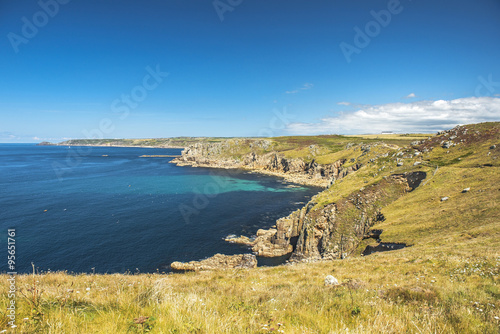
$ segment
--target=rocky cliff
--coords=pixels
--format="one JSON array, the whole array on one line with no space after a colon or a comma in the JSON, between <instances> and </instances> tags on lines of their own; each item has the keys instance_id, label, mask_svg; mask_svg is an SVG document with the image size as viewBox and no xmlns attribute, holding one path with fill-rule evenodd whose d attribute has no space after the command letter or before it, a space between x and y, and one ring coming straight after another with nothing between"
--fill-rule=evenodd
<instances>
[{"instance_id":1,"label":"rocky cliff","mask_svg":"<svg viewBox=\"0 0 500 334\"><path fill-rule=\"evenodd\" d=\"M426 176L425 172L390 173L378 182L367 185L333 202L318 204L314 198L302 208L276 221L276 226L268 230L260 229L254 238L242 237L233 237L225 240L229 242L242 244L250 247L255 255L262 257L291 257L291 261L343 258L354 251L373 224L383 219L382 208L418 186ZM301 158L290 158L281 153L273 150L273 142L266 140L235 139L212 143L204 142L191 145L183 151L181 157L175 159L171 162L183 165L224 168L243 168L284 177L289 181L306 184L328 186L361 168L363 160L368 165L375 165L378 159L389 161L388 152L396 148L378 145L360 145L352 148L350 164L346 166L347 159L341 159L329 164L317 164L314 159L307 161ZM378 170L384 170L385 165ZM392 154L396 157L397 151Z\"/></svg>"},{"instance_id":2,"label":"rocky cliff","mask_svg":"<svg viewBox=\"0 0 500 334\"><path fill-rule=\"evenodd\" d=\"M284 154L272 150L273 144L270 140L250 139L232 139L214 143L204 142L191 145L182 151L182 156L170 161L179 165L187 165L197 167L232 168L243 168L263 173L282 177L291 182L309 185L327 187L337 180L360 168L361 164L355 164L345 167L346 160L342 159L330 164L318 164L314 159L307 161L301 158L287 158Z\"/></svg>"},{"instance_id":3,"label":"rocky cliff","mask_svg":"<svg viewBox=\"0 0 500 334\"><path fill-rule=\"evenodd\" d=\"M276 227L268 230L259 230L254 240L246 238L235 238L228 241L249 245L256 255L264 257L278 257L291 254L291 261L343 258L355 250L359 243L375 223L385 219L380 209L417 187L426 176L423 171L403 174L395 174L353 193L337 202L322 206L316 206L313 200L303 208L292 213L288 216L277 220Z\"/></svg>"}]
</instances>

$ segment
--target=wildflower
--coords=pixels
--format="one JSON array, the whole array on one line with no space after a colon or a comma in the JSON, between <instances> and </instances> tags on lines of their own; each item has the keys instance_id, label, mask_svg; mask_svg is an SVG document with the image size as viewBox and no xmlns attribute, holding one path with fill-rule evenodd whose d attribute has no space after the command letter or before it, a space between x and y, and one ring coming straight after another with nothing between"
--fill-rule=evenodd
<instances>
[{"instance_id":1,"label":"wildflower","mask_svg":"<svg viewBox=\"0 0 500 334\"><path fill-rule=\"evenodd\" d=\"M86 287L86 291L90 291L91 290L89 286L87 289Z\"/></svg>"},{"instance_id":2,"label":"wildflower","mask_svg":"<svg viewBox=\"0 0 500 334\"><path fill-rule=\"evenodd\" d=\"M493 317L497 320L500 320L500 318L497 316Z\"/></svg>"}]
</instances>

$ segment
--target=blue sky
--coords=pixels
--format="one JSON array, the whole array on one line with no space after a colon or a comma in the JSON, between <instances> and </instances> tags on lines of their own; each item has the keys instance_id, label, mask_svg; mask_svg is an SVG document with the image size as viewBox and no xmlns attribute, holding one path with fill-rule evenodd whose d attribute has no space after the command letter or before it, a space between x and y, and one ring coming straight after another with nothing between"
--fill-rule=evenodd
<instances>
[{"instance_id":1,"label":"blue sky","mask_svg":"<svg viewBox=\"0 0 500 334\"><path fill-rule=\"evenodd\" d=\"M0 142L19 142L58 141L68 138L104 137L109 138L139 138L185 136L246 136L331 133L375 133L379 131L432 131L465 122L500 120L500 0L461 1L407 0L374 1L220 0L213 1L157 0L146 1L114 0L57 0L23 1L6 0L0 3Z\"/></svg>"}]
</instances>

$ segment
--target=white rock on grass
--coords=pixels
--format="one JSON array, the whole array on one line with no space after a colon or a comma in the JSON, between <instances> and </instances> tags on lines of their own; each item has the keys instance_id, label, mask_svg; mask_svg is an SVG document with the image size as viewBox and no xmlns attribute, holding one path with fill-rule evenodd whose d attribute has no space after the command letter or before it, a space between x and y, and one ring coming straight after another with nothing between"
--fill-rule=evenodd
<instances>
[{"instance_id":1,"label":"white rock on grass","mask_svg":"<svg viewBox=\"0 0 500 334\"><path fill-rule=\"evenodd\" d=\"M450 198L448 197L442 197L441 199L442 203L444 201L446 201Z\"/></svg>"},{"instance_id":2,"label":"white rock on grass","mask_svg":"<svg viewBox=\"0 0 500 334\"><path fill-rule=\"evenodd\" d=\"M339 285L339 283L337 279L331 275L327 275L325 279L325 284L326 286L330 286Z\"/></svg>"}]
</instances>

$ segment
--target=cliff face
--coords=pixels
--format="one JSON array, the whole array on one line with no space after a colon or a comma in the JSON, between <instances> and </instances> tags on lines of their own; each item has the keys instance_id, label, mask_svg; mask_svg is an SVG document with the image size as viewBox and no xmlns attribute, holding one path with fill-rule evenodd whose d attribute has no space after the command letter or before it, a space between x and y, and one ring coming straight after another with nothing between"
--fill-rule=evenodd
<instances>
[{"instance_id":1,"label":"cliff face","mask_svg":"<svg viewBox=\"0 0 500 334\"><path fill-rule=\"evenodd\" d=\"M321 165L314 161L306 162L300 158L286 158L283 154L272 151L272 143L267 140L230 140L213 143L197 143L189 146L182 152L182 156L171 161L179 165L188 165L198 167L233 168L242 168L249 169L263 173L280 176L291 182L324 187L329 186L333 182L360 168L361 164L355 164L348 167L344 167L346 160L340 160L330 164Z\"/></svg>"},{"instance_id":2,"label":"cliff face","mask_svg":"<svg viewBox=\"0 0 500 334\"><path fill-rule=\"evenodd\" d=\"M374 223L384 219L381 209L397 199L407 192L412 190L419 185L421 180L425 178L426 174L421 172L404 174L395 174L375 184L353 193L337 202L318 208L311 202L303 208L277 221L275 229L266 230L260 230L253 244L253 251L260 256L281 256L291 253L291 261L296 261L316 259L331 259L342 258L354 251L362 239Z\"/></svg>"},{"instance_id":3,"label":"cliff face","mask_svg":"<svg viewBox=\"0 0 500 334\"><path fill-rule=\"evenodd\" d=\"M384 219L381 209L417 187L426 176L426 172L412 172L401 174L388 174L376 183L365 186L333 202L318 204L314 199L301 209L276 221L276 227L268 230L259 229L254 240L244 237L228 239L229 242L241 243L251 247L255 255L262 257L280 257L291 256L291 261L343 258L353 252L370 229L376 222ZM347 159L341 159L329 164L317 164L313 158L306 161L300 158L290 158L273 150L273 142L268 140L242 139L233 139L212 143L206 142L193 144L183 151L181 157L175 159L171 162L184 165L225 168L244 168L284 177L289 181L311 185L328 186L361 168L361 160L369 166L376 166L380 168L371 167L375 176L386 168L391 169L390 164L396 164L398 151L392 152L392 158L388 155L394 148L382 145L362 145L352 148L350 166L346 167ZM314 144L307 148L312 151Z\"/></svg>"}]
</instances>

